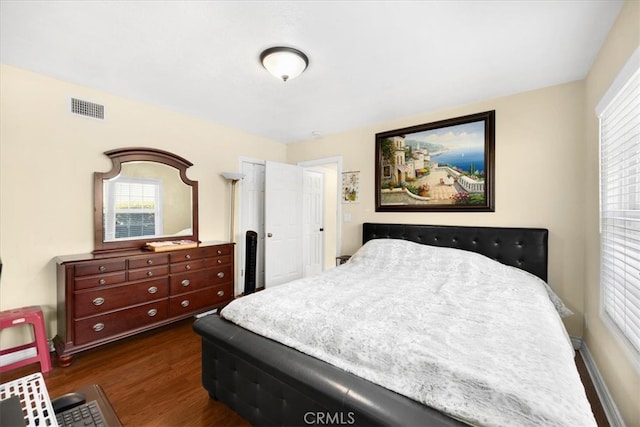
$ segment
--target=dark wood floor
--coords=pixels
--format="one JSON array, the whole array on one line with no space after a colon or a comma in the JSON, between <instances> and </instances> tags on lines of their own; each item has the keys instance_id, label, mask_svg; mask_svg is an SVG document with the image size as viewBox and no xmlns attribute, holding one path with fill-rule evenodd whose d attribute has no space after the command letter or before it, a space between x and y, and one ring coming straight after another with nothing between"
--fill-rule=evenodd
<instances>
[{"instance_id":1,"label":"dark wood floor","mask_svg":"<svg viewBox=\"0 0 640 427\"><path fill-rule=\"evenodd\" d=\"M104 390L124 426L153 426L172 427L201 426L247 426L251 425L222 403L211 400L201 384L200 337L193 332L191 319L77 355L71 367L61 369L54 359L54 370L44 375L50 396L55 397L81 388L90 384L99 384ZM580 354L576 358L576 364L581 375L599 427L609 426ZM35 364L0 374L0 384L39 371L39 365Z\"/></svg>"},{"instance_id":2,"label":"dark wood floor","mask_svg":"<svg viewBox=\"0 0 640 427\"><path fill-rule=\"evenodd\" d=\"M192 319L179 323L76 355L70 368L62 368L53 360L54 369L43 375L49 394L52 398L81 388L86 385L96 383L102 387L124 426L177 426L249 426L250 424L222 403L210 399L201 382L201 354L200 337L192 331ZM0 375L2 383L39 371L39 365L35 364Z\"/></svg>"}]
</instances>

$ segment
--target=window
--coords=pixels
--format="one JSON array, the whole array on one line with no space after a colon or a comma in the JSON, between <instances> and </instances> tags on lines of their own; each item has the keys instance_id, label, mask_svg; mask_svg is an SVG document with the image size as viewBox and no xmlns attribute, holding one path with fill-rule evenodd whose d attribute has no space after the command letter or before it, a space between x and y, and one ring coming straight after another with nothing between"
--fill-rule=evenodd
<instances>
[{"instance_id":1,"label":"window","mask_svg":"<svg viewBox=\"0 0 640 427\"><path fill-rule=\"evenodd\" d=\"M161 206L160 196L162 183L158 180L133 178L124 178L120 177L109 182L105 192L105 198L113 199L115 203L105 203L105 206L113 206L114 210L107 212L104 216L105 240L136 238L147 236L155 236L162 235Z\"/></svg>"},{"instance_id":2,"label":"window","mask_svg":"<svg viewBox=\"0 0 640 427\"><path fill-rule=\"evenodd\" d=\"M601 273L602 309L605 318L611 321L635 349L636 353L640 352L640 65L640 49L636 51L598 106L597 111L600 121L600 215L601 231L600 238L601 250L600 261Z\"/></svg>"}]
</instances>

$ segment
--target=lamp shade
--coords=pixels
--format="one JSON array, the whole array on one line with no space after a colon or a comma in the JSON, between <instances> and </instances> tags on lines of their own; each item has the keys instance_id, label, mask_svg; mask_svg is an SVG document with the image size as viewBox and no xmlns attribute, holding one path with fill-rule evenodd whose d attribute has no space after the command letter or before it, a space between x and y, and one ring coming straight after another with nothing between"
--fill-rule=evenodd
<instances>
[{"instance_id":1,"label":"lamp shade","mask_svg":"<svg viewBox=\"0 0 640 427\"><path fill-rule=\"evenodd\" d=\"M241 180L245 175L242 173L232 172L224 172L221 174L225 179L233 181Z\"/></svg>"},{"instance_id":2,"label":"lamp shade","mask_svg":"<svg viewBox=\"0 0 640 427\"><path fill-rule=\"evenodd\" d=\"M285 82L298 76L306 69L309 63L308 57L302 52L296 49L287 47L274 47L263 51L260 57L262 64L271 74Z\"/></svg>"}]
</instances>

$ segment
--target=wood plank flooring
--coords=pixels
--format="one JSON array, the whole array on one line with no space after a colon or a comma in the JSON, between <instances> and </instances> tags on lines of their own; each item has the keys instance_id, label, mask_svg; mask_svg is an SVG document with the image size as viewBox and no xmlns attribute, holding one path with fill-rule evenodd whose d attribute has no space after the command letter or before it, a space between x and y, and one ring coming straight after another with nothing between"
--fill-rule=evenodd
<instances>
[{"instance_id":1,"label":"wood plank flooring","mask_svg":"<svg viewBox=\"0 0 640 427\"><path fill-rule=\"evenodd\" d=\"M200 337L192 329L193 320L189 319L179 323L76 355L70 368L62 368L53 360L54 369L43 375L51 398L79 389L85 385L96 383L102 387L124 426L161 426L165 427L202 426L249 426L250 424L222 403L210 399L201 382L201 352ZM39 363L0 374L0 382L5 382L39 371Z\"/></svg>"},{"instance_id":2,"label":"wood plank flooring","mask_svg":"<svg viewBox=\"0 0 640 427\"><path fill-rule=\"evenodd\" d=\"M94 383L102 387L111 402L123 425L133 427L151 426L168 427L207 426L249 426L249 423L223 404L209 398L208 394L201 385L201 353L200 338L192 329L192 318L179 323L76 355L72 365L67 368L58 367L57 360L53 361L54 369L44 376L50 396L55 397ZM582 360L578 353L576 362L599 427L609 427L608 423ZM0 374L0 384L39 371L39 365L35 364Z\"/></svg>"}]
</instances>

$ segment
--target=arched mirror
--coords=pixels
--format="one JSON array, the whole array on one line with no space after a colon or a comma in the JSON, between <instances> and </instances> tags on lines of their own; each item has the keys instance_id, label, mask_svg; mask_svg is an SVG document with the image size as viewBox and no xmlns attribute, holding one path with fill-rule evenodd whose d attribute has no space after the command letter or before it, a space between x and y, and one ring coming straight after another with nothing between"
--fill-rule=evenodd
<instances>
[{"instance_id":1,"label":"arched mirror","mask_svg":"<svg viewBox=\"0 0 640 427\"><path fill-rule=\"evenodd\" d=\"M94 198L95 248L94 253L142 248L146 243L171 240L189 240L198 241L198 183L187 178L185 170L193 164L174 154L161 150L145 148L124 148L104 152L112 161L112 169L107 173L94 172Z\"/></svg>"}]
</instances>

